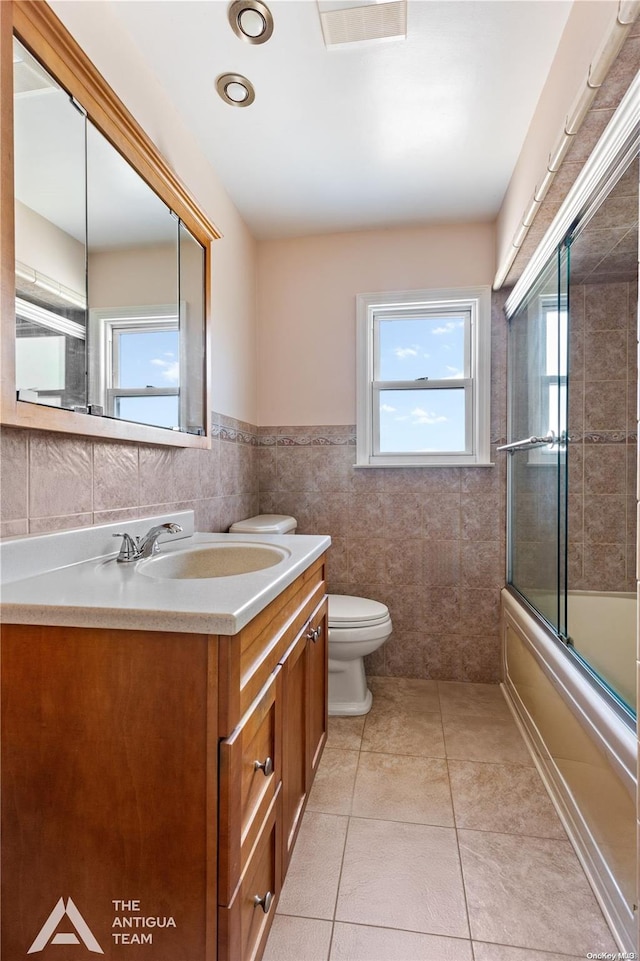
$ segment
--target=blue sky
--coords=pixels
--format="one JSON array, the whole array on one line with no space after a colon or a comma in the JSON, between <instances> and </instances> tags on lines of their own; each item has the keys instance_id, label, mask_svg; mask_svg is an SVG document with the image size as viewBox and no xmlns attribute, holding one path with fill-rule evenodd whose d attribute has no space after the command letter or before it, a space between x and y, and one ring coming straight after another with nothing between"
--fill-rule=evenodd
<instances>
[{"instance_id":1,"label":"blue sky","mask_svg":"<svg viewBox=\"0 0 640 961\"><path fill-rule=\"evenodd\" d=\"M378 379L387 381L396 380L415 381L419 378L454 381L464 376L464 318L460 315L379 320L379 366ZM464 391L452 382L451 389L423 390L417 382L415 390L384 390L380 396L380 436L381 452L464 450Z\"/></svg>"},{"instance_id":2,"label":"blue sky","mask_svg":"<svg viewBox=\"0 0 640 961\"><path fill-rule=\"evenodd\" d=\"M161 330L146 332L122 332L119 336L120 357L119 387L179 387L179 330ZM164 397L121 397L119 404L119 415L125 419L167 427L178 426L179 416L178 396Z\"/></svg>"}]
</instances>

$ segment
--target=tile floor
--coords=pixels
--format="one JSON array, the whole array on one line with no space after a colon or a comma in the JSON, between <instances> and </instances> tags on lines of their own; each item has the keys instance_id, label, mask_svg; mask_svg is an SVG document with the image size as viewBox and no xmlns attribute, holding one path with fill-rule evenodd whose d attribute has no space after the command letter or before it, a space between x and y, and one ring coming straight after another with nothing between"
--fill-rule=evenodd
<instances>
[{"instance_id":1,"label":"tile floor","mask_svg":"<svg viewBox=\"0 0 640 961\"><path fill-rule=\"evenodd\" d=\"M618 950L498 686L390 678L370 678L375 703L367 718L331 718L327 745L309 801L263 961L559 961Z\"/></svg>"}]
</instances>

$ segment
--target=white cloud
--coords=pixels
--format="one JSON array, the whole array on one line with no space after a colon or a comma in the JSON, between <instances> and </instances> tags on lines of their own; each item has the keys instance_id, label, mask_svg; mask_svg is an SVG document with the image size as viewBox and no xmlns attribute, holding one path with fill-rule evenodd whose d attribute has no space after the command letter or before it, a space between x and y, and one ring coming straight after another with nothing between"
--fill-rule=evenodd
<instances>
[{"instance_id":1,"label":"white cloud","mask_svg":"<svg viewBox=\"0 0 640 961\"><path fill-rule=\"evenodd\" d=\"M442 415L438 415L433 412L430 412L418 407L412 410L411 414L414 419L413 423L416 424L430 424L428 425L447 422L449 418Z\"/></svg>"},{"instance_id":2,"label":"white cloud","mask_svg":"<svg viewBox=\"0 0 640 961\"><path fill-rule=\"evenodd\" d=\"M413 346L404 348L400 347L396 347L393 351L394 355L400 359L404 359L408 357L412 357L417 356L419 351L418 347L415 345Z\"/></svg>"},{"instance_id":3,"label":"white cloud","mask_svg":"<svg viewBox=\"0 0 640 961\"><path fill-rule=\"evenodd\" d=\"M452 366L446 365L446 370L450 372L447 375L444 379L458 379L463 377L463 371L457 368Z\"/></svg>"},{"instance_id":4,"label":"white cloud","mask_svg":"<svg viewBox=\"0 0 640 961\"><path fill-rule=\"evenodd\" d=\"M171 384L179 384L179 363L176 359L170 361L159 358L153 358L149 363L162 369L162 377ZM174 356L170 353L165 353L165 356Z\"/></svg>"},{"instance_id":5,"label":"white cloud","mask_svg":"<svg viewBox=\"0 0 640 961\"><path fill-rule=\"evenodd\" d=\"M395 412L398 409L394 407L387 404L382 404L380 408L382 412L387 413Z\"/></svg>"},{"instance_id":6,"label":"white cloud","mask_svg":"<svg viewBox=\"0 0 640 961\"><path fill-rule=\"evenodd\" d=\"M464 327L464 320L458 321L450 321L446 322L443 326L433 328L432 333L438 335L451 333L453 331L458 328Z\"/></svg>"}]
</instances>

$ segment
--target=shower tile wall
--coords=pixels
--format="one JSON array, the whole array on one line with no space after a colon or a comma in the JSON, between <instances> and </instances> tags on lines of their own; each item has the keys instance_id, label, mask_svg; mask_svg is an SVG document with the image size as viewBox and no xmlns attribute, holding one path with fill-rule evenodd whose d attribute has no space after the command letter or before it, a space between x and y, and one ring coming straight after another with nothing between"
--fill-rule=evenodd
<instances>
[{"instance_id":1,"label":"shower tile wall","mask_svg":"<svg viewBox=\"0 0 640 961\"><path fill-rule=\"evenodd\" d=\"M637 461L636 374L637 284L582 285L571 293L572 336L571 359L573 373L570 390L570 436L572 440L569 463L569 583L571 590L636 591L636 465Z\"/></svg>"},{"instance_id":2,"label":"shower tile wall","mask_svg":"<svg viewBox=\"0 0 640 961\"><path fill-rule=\"evenodd\" d=\"M329 559L329 591L365 595L388 604L395 629L386 645L368 659L367 670L373 674L449 680L494 681L500 678L499 593L505 582L505 456L494 452L505 435L506 326L502 295L494 295L492 349L492 442L495 466L487 468L441 468L355 469L355 428L351 426L260 428L258 456L261 512L292 513L298 520L300 533L329 533L333 539Z\"/></svg>"},{"instance_id":3,"label":"shower tile wall","mask_svg":"<svg viewBox=\"0 0 640 961\"><path fill-rule=\"evenodd\" d=\"M256 427L215 413L211 450L197 450L100 441L87 437L66 435L30 430L3 428L0 435L1 527L2 537L87 526L180 509L194 509L196 529L207 531L223 531L237 518L249 516L257 511Z\"/></svg>"}]
</instances>

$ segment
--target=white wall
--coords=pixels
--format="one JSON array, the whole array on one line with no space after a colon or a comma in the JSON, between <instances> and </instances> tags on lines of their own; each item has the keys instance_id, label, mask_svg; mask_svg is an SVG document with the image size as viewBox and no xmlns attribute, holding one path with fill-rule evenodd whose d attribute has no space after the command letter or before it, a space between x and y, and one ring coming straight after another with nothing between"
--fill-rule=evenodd
<instances>
[{"instance_id":1,"label":"white wall","mask_svg":"<svg viewBox=\"0 0 640 961\"><path fill-rule=\"evenodd\" d=\"M211 355L212 381L211 405L213 410L253 423L257 420L256 365L255 341L256 329L255 301L256 243L222 186L216 173L204 156L194 138L163 92L155 77L144 65L130 39L111 12L109 3L83 0L52 0L50 5L145 131L212 221L224 236L213 244Z\"/></svg>"},{"instance_id":2,"label":"white wall","mask_svg":"<svg viewBox=\"0 0 640 961\"><path fill-rule=\"evenodd\" d=\"M258 251L258 406L260 426L355 424L355 295L366 292L490 285L494 274L494 227L488 224L457 225L368 231L259 242Z\"/></svg>"},{"instance_id":3,"label":"white wall","mask_svg":"<svg viewBox=\"0 0 640 961\"><path fill-rule=\"evenodd\" d=\"M26 205L16 199L15 206L15 259L41 274L52 279L76 292L82 298L85 294L85 246L51 222Z\"/></svg>"},{"instance_id":4,"label":"white wall","mask_svg":"<svg viewBox=\"0 0 640 961\"><path fill-rule=\"evenodd\" d=\"M89 304L91 308L124 307L143 305L176 304L178 285L176 270L176 246L165 245L140 247L96 252L89 255Z\"/></svg>"}]
</instances>

